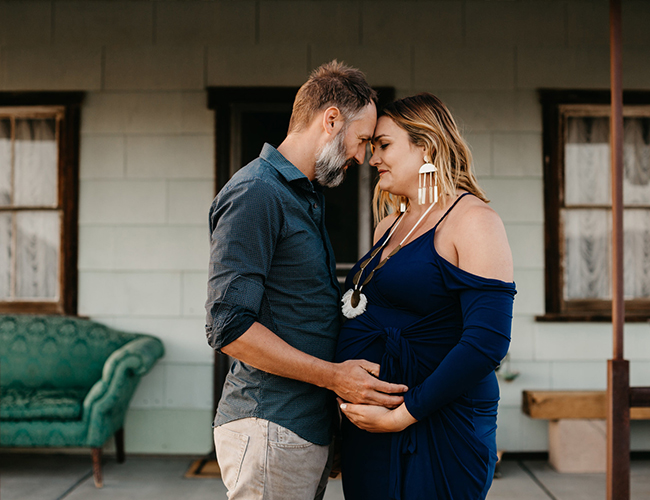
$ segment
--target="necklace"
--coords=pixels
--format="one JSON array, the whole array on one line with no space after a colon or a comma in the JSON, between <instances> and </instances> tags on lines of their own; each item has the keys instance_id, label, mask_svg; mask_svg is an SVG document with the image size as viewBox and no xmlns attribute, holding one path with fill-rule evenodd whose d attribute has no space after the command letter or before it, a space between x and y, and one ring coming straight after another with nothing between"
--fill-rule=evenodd
<instances>
[{"instance_id":1,"label":"necklace","mask_svg":"<svg viewBox=\"0 0 650 500\"><path fill-rule=\"evenodd\" d=\"M343 314L346 318L351 319L365 312L367 303L367 297L361 292L363 287L367 285L374 275L375 271L384 266L387 261L399 251L404 243L411 235L426 216L436 204L432 204L424 213L394 250L377 265L360 286L359 283L364 270L376 256L385 247L397 228L403 220L403 213L394 225L385 241L376 249L371 254L368 258L360 264L360 268L353 278L353 288L349 289L342 297L342 310Z\"/></svg>"}]
</instances>

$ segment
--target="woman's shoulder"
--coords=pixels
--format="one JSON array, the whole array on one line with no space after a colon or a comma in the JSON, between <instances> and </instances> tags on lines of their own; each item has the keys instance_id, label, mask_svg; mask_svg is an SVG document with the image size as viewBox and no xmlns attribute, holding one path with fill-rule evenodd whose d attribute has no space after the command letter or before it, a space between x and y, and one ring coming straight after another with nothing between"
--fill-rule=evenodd
<instances>
[{"instance_id":1,"label":"woman's shoulder","mask_svg":"<svg viewBox=\"0 0 650 500\"><path fill-rule=\"evenodd\" d=\"M459 267L464 270L476 275L506 281L512 281L513 266L511 253L504 224L496 211L486 203L474 196L467 196L467 201L457 215L455 227L454 243L459 256Z\"/></svg>"},{"instance_id":2,"label":"woman's shoulder","mask_svg":"<svg viewBox=\"0 0 650 500\"><path fill-rule=\"evenodd\" d=\"M462 210L458 211L459 222L462 222L460 226L465 230L463 232L472 234L481 233L489 234L496 230L505 230L501 219L497 212L485 202L475 196L466 196Z\"/></svg>"},{"instance_id":3,"label":"woman's shoulder","mask_svg":"<svg viewBox=\"0 0 650 500\"><path fill-rule=\"evenodd\" d=\"M399 214L395 213L392 213L383 218L377 225L375 229L373 240L373 244L376 244L377 242L393 224L396 220Z\"/></svg>"}]
</instances>

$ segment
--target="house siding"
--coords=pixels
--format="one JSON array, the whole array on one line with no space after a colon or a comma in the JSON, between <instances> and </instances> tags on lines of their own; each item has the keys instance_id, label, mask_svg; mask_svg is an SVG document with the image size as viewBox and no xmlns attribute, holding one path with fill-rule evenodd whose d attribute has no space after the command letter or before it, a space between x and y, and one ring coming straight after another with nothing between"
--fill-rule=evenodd
<instances>
[{"instance_id":1,"label":"house siding","mask_svg":"<svg viewBox=\"0 0 650 500\"><path fill-rule=\"evenodd\" d=\"M342 1L308 0L280 1L53 1L0 1L0 91L83 90L80 176L79 313L119 328L155 334L165 342L167 354L141 382L126 419L126 451L154 453L204 453L211 449L212 352L204 340L204 304L209 253L207 212L214 193L214 115L207 107L206 86L299 86L320 63L336 58L361 68L373 85L395 87L398 98L425 90L435 93L451 108L473 150L479 180L505 224L513 251L518 292L514 313L511 368L522 373L513 383L502 383L498 446L509 451L542 451L547 449L547 422L531 420L520 411L522 389L605 389L607 360L611 355L611 325L588 323L539 323L533 318L544 313L544 233L541 108L537 88L607 88L609 84L608 9L603 0L485 1ZM624 88L650 91L650 4L646 1L625 1L624 6ZM636 385L650 385L650 331L647 324L626 324L626 357L631 360L631 382ZM650 422L632 422L632 449L650 450Z\"/></svg>"}]
</instances>

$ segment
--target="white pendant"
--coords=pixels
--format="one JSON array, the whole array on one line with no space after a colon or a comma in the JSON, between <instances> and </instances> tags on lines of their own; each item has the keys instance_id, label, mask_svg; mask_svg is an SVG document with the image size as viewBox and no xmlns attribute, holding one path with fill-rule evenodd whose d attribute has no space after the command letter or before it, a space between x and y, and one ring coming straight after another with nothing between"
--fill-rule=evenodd
<instances>
[{"instance_id":1,"label":"white pendant","mask_svg":"<svg viewBox=\"0 0 650 500\"><path fill-rule=\"evenodd\" d=\"M353 295L355 291L353 289L349 289L343 296L341 301L342 303L342 313L346 318L351 319L356 317L364 313L366 309L367 301L366 296L362 293L358 292L358 303L356 307L352 305L352 301Z\"/></svg>"}]
</instances>

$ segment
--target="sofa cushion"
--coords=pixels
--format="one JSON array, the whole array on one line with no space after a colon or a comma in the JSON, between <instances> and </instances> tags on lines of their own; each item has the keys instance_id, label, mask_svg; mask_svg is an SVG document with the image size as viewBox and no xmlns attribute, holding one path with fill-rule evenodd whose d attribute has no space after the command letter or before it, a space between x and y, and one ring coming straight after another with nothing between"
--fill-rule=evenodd
<instances>
[{"instance_id":1,"label":"sofa cushion","mask_svg":"<svg viewBox=\"0 0 650 500\"><path fill-rule=\"evenodd\" d=\"M82 406L87 390L80 389L3 388L0 397L0 419L5 420L63 420L80 419L82 414Z\"/></svg>"},{"instance_id":2,"label":"sofa cushion","mask_svg":"<svg viewBox=\"0 0 650 500\"><path fill-rule=\"evenodd\" d=\"M84 388L88 391L95 382L101 378L104 363L111 353L137 337L137 335L119 331L86 319L63 316L17 315L0 315L0 367L2 371L0 382L3 387L12 387L18 385L25 387L47 387L63 389L74 388Z\"/></svg>"}]
</instances>

